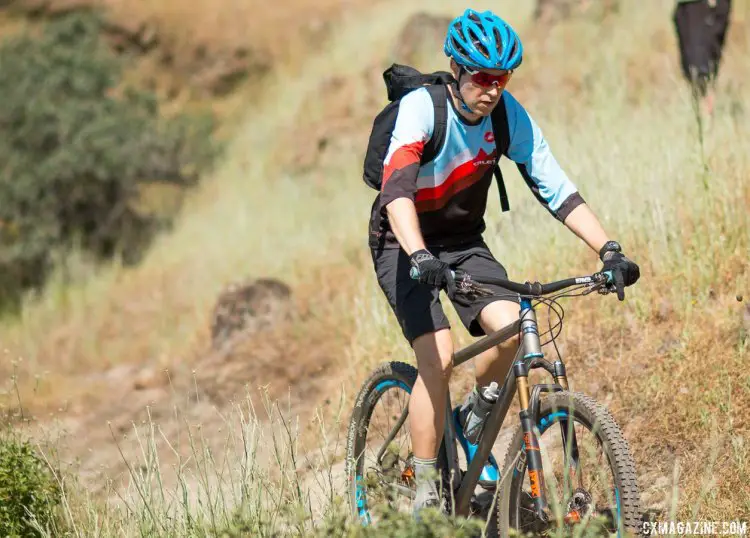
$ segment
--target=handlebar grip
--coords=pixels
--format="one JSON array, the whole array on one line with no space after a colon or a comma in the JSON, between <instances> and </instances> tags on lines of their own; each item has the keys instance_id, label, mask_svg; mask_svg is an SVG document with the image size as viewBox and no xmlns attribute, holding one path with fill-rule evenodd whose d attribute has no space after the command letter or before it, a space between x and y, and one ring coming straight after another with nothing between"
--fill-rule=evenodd
<instances>
[{"instance_id":1,"label":"handlebar grip","mask_svg":"<svg viewBox=\"0 0 750 538\"><path fill-rule=\"evenodd\" d=\"M411 278L414 280L419 280L420 275L419 271L417 267L412 266L409 273ZM452 270L451 274L454 279L456 278L456 272Z\"/></svg>"}]
</instances>

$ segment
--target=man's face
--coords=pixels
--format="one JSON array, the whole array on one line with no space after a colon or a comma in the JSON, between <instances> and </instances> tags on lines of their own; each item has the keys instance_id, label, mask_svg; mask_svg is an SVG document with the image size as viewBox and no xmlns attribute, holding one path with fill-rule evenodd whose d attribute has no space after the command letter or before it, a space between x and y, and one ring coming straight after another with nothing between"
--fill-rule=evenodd
<instances>
[{"instance_id":1,"label":"man's face","mask_svg":"<svg viewBox=\"0 0 750 538\"><path fill-rule=\"evenodd\" d=\"M469 71L465 68L461 69L455 61L451 60L451 66L454 76L458 80L461 96L469 108L477 114L483 116L489 115L498 103L504 89L511 77L512 71L488 69L489 70Z\"/></svg>"}]
</instances>

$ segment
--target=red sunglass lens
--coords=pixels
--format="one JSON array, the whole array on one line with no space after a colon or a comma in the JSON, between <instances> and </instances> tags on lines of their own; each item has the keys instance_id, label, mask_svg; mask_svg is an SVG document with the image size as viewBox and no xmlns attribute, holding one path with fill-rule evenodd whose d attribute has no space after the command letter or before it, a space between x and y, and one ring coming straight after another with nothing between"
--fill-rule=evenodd
<instances>
[{"instance_id":1,"label":"red sunglass lens","mask_svg":"<svg viewBox=\"0 0 750 538\"><path fill-rule=\"evenodd\" d=\"M488 87L494 84L501 87L505 86L509 80L511 75L510 73L505 73L501 75L492 75L488 73L480 71L471 75L472 81L483 87Z\"/></svg>"}]
</instances>

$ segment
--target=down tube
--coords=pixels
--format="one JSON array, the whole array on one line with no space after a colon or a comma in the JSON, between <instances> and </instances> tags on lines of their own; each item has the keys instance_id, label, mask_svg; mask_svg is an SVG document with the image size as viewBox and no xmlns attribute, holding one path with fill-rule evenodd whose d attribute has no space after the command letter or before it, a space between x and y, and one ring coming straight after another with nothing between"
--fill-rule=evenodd
<instances>
[{"instance_id":1,"label":"down tube","mask_svg":"<svg viewBox=\"0 0 750 538\"><path fill-rule=\"evenodd\" d=\"M469 510L469 503L485 463L488 459L516 392L516 378L511 367L505 381L499 399L494 405L487 418L479 445L473 460L464 476L456 498L456 512L461 515L467 515ZM516 353L513 364L522 356L523 347L522 344Z\"/></svg>"}]
</instances>

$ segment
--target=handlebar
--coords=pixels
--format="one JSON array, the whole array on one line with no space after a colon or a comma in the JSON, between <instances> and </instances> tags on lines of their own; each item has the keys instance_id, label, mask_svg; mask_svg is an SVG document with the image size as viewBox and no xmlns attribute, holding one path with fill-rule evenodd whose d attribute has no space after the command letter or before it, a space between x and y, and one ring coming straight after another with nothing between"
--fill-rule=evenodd
<instances>
[{"instance_id":1,"label":"handlebar","mask_svg":"<svg viewBox=\"0 0 750 538\"><path fill-rule=\"evenodd\" d=\"M452 271L453 276L459 286L462 280L468 282L472 281L482 284L496 285L518 294L524 297L538 297L559 291L572 286L581 285L593 285L600 284L608 286L614 282L613 275L611 271L600 272L587 276L569 278L544 284L538 282L530 283L531 282L521 283L501 278L493 278L483 277L479 279L462 271ZM419 272L416 267L412 267L410 271L411 279L419 280Z\"/></svg>"}]
</instances>

